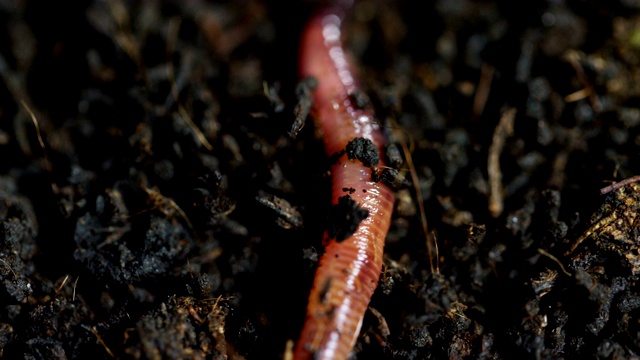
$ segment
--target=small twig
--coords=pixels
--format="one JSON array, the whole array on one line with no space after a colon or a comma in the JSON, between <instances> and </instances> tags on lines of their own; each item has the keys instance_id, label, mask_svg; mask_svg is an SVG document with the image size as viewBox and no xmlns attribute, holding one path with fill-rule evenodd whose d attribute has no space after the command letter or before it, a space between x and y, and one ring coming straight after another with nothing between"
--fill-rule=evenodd
<instances>
[{"instance_id":1,"label":"small twig","mask_svg":"<svg viewBox=\"0 0 640 360\"><path fill-rule=\"evenodd\" d=\"M493 135L492 143L489 148L488 163L488 172L490 188L489 203L489 210L492 216L495 218L501 215L503 210L504 192L502 181L502 174L500 166L500 156L505 144L507 136L513 133L513 128L516 111L515 107L504 111L496 128Z\"/></svg>"},{"instance_id":2,"label":"small twig","mask_svg":"<svg viewBox=\"0 0 640 360\"><path fill-rule=\"evenodd\" d=\"M481 69L481 74L473 102L472 113L473 118L476 119L481 115L485 107L491 89L491 85L494 75L495 71L495 67L487 63L483 63Z\"/></svg>"},{"instance_id":3,"label":"small twig","mask_svg":"<svg viewBox=\"0 0 640 360\"><path fill-rule=\"evenodd\" d=\"M584 88L579 90L578 90L570 94L565 96L564 99L567 102L576 102L585 98L591 95L593 89L589 88Z\"/></svg>"},{"instance_id":4,"label":"small twig","mask_svg":"<svg viewBox=\"0 0 640 360\"><path fill-rule=\"evenodd\" d=\"M162 209L163 206L167 206L174 209L182 218L193 233L193 234L197 236L193 225L189 219L187 215L177 203L172 199L164 196L157 190L149 188L145 186L143 189L153 200L155 205L152 209ZM141 212L140 213L144 212L144 210Z\"/></svg>"},{"instance_id":5,"label":"small twig","mask_svg":"<svg viewBox=\"0 0 640 360\"><path fill-rule=\"evenodd\" d=\"M274 112L280 113L285 109L285 104L278 94L278 89L277 84L273 86L269 86L267 82L263 80L263 92L265 96L269 101L273 108Z\"/></svg>"},{"instance_id":6,"label":"small twig","mask_svg":"<svg viewBox=\"0 0 640 360\"><path fill-rule=\"evenodd\" d=\"M290 339L288 341L287 339L285 346L285 350L283 358L283 360L293 360L293 355L294 341Z\"/></svg>"},{"instance_id":7,"label":"small twig","mask_svg":"<svg viewBox=\"0 0 640 360\"><path fill-rule=\"evenodd\" d=\"M80 326L82 327L86 330L90 331L96 338L99 344L101 344L107 353L109 355L113 358L117 358L116 357L99 334L95 327L96 326L89 327L91 326L85 325L84 324Z\"/></svg>"},{"instance_id":8,"label":"small twig","mask_svg":"<svg viewBox=\"0 0 640 360\"><path fill-rule=\"evenodd\" d=\"M168 79L171 86L171 94L175 102L178 106L178 112L187 125L193 132L198 140L207 150L212 151L213 147L204 134L193 121L183 105L180 101L179 96L179 90L177 85L173 67L174 66L171 55L174 50L179 29L180 20L174 17L170 22L167 46L167 56L168 60L166 66Z\"/></svg>"},{"instance_id":9,"label":"small twig","mask_svg":"<svg viewBox=\"0 0 640 360\"><path fill-rule=\"evenodd\" d=\"M58 294L64 286L67 281L69 277L69 275L66 275L59 287L56 289L55 293Z\"/></svg>"},{"instance_id":10,"label":"small twig","mask_svg":"<svg viewBox=\"0 0 640 360\"><path fill-rule=\"evenodd\" d=\"M570 102L579 100L583 98L589 97L592 108L597 114L602 110L602 106L593 88L593 86L585 73L580 61L580 54L574 50L567 51L564 57L574 69L579 81L583 84L583 89L577 91L565 97L565 101Z\"/></svg>"},{"instance_id":11,"label":"small twig","mask_svg":"<svg viewBox=\"0 0 640 360\"><path fill-rule=\"evenodd\" d=\"M77 284L79 280L79 275L74 282L73 288L72 301L75 301L76 293Z\"/></svg>"},{"instance_id":12,"label":"small twig","mask_svg":"<svg viewBox=\"0 0 640 360\"><path fill-rule=\"evenodd\" d=\"M631 177L616 183L614 183L610 185L600 189L600 194L603 195L615 190L619 189L631 183L635 182L640 181L640 175L636 175L636 176Z\"/></svg>"},{"instance_id":13,"label":"small twig","mask_svg":"<svg viewBox=\"0 0 640 360\"><path fill-rule=\"evenodd\" d=\"M308 77L301 80L296 87L296 94L298 102L294 109L295 120L288 134L291 138L295 138L304 126L307 117L313 104L313 91L318 87L318 80L312 77Z\"/></svg>"},{"instance_id":14,"label":"small twig","mask_svg":"<svg viewBox=\"0 0 640 360\"><path fill-rule=\"evenodd\" d=\"M560 267L563 272L568 276L572 276L572 274L567 271L559 259L545 250L541 248L538 248L538 252L542 255L547 257L557 263Z\"/></svg>"},{"instance_id":15,"label":"small twig","mask_svg":"<svg viewBox=\"0 0 640 360\"><path fill-rule=\"evenodd\" d=\"M427 253L430 263L430 268L432 273L439 273L437 251L437 244L434 236L434 240L436 251L436 257L434 257L428 230L428 223L426 217L426 212L424 206L424 199L419 184L419 179L412 159L411 152L414 145L412 137L408 133L409 146L405 140L405 137L398 136L398 142L400 143L411 177L420 215L420 221L423 233L424 234L427 247ZM399 128L394 118L390 117L389 119L394 130ZM434 262L436 263L434 267Z\"/></svg>"},{"instance_id":16,"label":"small twig","mask_svg":"<svg viewBox=\"0 0 640 360\"><path fill-rule=\"evenodd\" d=\"M114 40L120 47L134 62L140 70L143 69L142 55L141 55L139 43L131 31L131 20L127 9L125 5L122 1L109 1L108 4L110 13L116 27L114 35Z\"/></svg>"},{"instance_id":17,"label":"small twig","mask_svg":"<svg viewBox=\"0 0 640 360\"><path fill-rule=\"evenodd\" d=\"M388 340L387 339L391 334L387 321L381 313L373 307L369 306L368 309L374 316L378 321L378 329L384 341Z\"/></svg>"},{"instance_id":18,"label":"small twig","mask_svg":"<svg viewBox=\"0 0 640 360\"><path fill-rule=\"evenodd\" d=\"M42 149L44 157L46 170L49 172L51 171L51 166L47 154L46 148L42 137L38 120L34 113L26 103L24 100L20 100L20 102L29 115L34 125L36 130L36 134L39 142L39 144Z\"/></svg>"},{"instance_id":19,"label":"small twig","mask_svg":"<svg viewBox=\"0 0 640 360\"><path fill-rule=\"evenodd\" d=\"M441 273L439 271L439 251L438 242L434 231L431 232L435 249L435 273L437 274ZM433 268L433 265L432 263L431 266ZM433 271L433 270L432 268L432 273Z\"/></svg>"}]
</instances>

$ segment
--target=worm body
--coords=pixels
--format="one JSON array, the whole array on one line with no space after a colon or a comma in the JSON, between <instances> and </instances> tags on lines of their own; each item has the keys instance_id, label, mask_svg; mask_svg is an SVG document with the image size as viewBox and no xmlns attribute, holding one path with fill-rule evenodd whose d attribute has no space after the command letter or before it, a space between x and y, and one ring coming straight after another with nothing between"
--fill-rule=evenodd
<instances>
[{"instance_id":1,"label":"worm body","mask_svg":"<svg viewBox=\"0 0 640 360\"><path fill-rule=\"evenodd\" d=\"M294 351L294 359L346 359L355 343L370 299L377 285L382 266L383 248L393 208L394 195L391 189L383 183L372 181L372 169L356 159L350 160L344 154L332 166L332 203L338 203L338 198L345 195L345 189L351 189L350 195L360 208L365 209L370 213L358 226L354 233L343 241L326 239L326 247L317 269L309 299L305 323ZM313 76L318 80L318 87L314 93L317 122L323 133L326 152L329 156L344 151L348 142L358 137L370 140L378 149L379 153L383 154L383 136L371 110L358 108L353 99L359 90L352 63L344 51L341 41L341 28L342 16L339 10L321 12L311 18L302 36L299 63L300 75L304 77Z\"/></svg>"}]
</instances>

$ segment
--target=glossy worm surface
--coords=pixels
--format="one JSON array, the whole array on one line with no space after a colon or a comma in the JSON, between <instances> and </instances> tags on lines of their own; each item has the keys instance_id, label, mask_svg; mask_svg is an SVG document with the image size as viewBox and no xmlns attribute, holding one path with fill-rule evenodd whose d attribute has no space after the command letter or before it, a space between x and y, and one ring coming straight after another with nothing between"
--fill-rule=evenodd
<instances>
[{"instance_id":1,"label":"glossy worm surface","mask_svg":"<svg viewBox=\"0 0 640 360\"><path fill-rule=\"evenodd\" d=\"M319 264L309 298L306 320L294 351L294 359L346 359L355 343L370 299L377 285L382 266L383 248L393 208L394 194L384 183L371 181L371 169L365 166L358 160L348 160L344 154L332 167L332 202L336 205L339 197L345 195L345 188L356 189L350 196L360 207L369 211L369 216L359 224L354 234L343 241L329 240ZM311 18L302 36L299 68L301 77L314 76L319 83L314 95L318 124L322 131L327 155L331 155L344 150L348 142L359 136L371 140L383 155L383 135L370 110L358 109L351 96L359 91L352 64L342 47L341 38L341 26L342 18L338 12L324 11ZM384 166L382 162L377 166Z\"/></svg>"}]
</instances>

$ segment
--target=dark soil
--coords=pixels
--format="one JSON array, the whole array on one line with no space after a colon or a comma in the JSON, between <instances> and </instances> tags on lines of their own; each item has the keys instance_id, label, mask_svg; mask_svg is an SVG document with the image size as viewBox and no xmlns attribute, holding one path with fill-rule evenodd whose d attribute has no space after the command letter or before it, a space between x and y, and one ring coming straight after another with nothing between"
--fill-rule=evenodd
<instances>
[{"instance_id":1,"label":"dark soil","mask_svg":"<svg viewBox=\"0 0 640 360\"><path fill-rule=\"evenodd\" d=\"M0 352L6 359L205 359L281 359L302 326L306 301L330 211L330 160L310 119L300 130L300 115L309 110L308 83L297 86L297 40L305 21L319 2L257 1L134 3L111 1L81 2L72 7L52 1L0 1ZM640 219L640 186L634 182L600 196L598 189L640 173L640 4L636 1L357 1L345 27L349 48L360 65L365 94L388 131L390 146L386 162L398 165L396 210L386 246L385 267L365 318L355 354L358 359L527 358L629 358L640 355ZM426 235L421 222L420 198L428 225Z\"/></svg>"}]
</instances>

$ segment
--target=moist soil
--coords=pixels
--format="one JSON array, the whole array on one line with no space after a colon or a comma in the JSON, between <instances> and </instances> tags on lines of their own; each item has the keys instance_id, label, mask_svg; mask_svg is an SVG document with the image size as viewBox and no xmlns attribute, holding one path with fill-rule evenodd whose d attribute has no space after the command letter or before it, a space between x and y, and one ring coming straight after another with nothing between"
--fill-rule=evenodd
<instances>
[{"instance_id":1,"label":"moist soil","mask_svg":"<svg viewBox=\"0 0 640 360\"><path fill-rule=\"evenodd\" d=\"M81 2L72 7L49 1L0 1L0 353L4 359L274 359L286 357L303 324L305 306L330 216L331 154L325 154L309 103L310 81L297 78L297 44L305 21L321 3L247 0L209 2ZM541 359L630 358L640 355L640 243L637 214L640 203L640 187L632 176L640 174L640 4L635 1L356 1L344 24L345 41L359 68L363 103L374 107L389 139L385 161L394 168L387 174L396 189L396 206L386 244L383 270L352 356L359 359ZM627 178L631 183L605 188Z\"/></svg>"}]
</instances>

